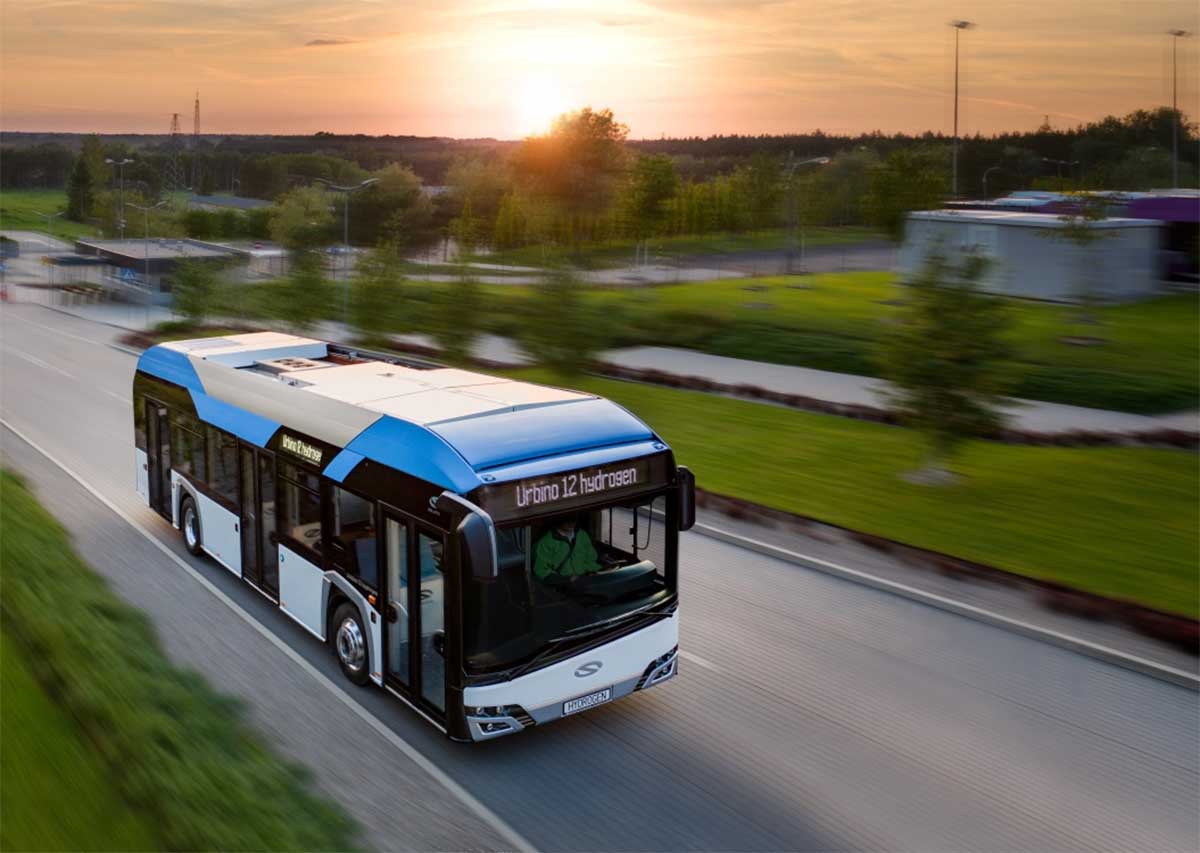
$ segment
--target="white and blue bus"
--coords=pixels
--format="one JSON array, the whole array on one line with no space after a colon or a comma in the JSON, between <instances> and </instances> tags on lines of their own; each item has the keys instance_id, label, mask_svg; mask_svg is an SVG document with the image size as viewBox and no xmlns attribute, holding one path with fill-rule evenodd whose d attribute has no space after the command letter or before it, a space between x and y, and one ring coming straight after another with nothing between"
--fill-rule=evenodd
<instances>
[{"instance_id":1,"label":"white and blue bus","mask_svg":"<svg viewBox=\"0 0 1200 853\"><path fill-rule=\"evenodd\" d=\"M549 722L661 683L678 672L678 534L694 521L694 480L658 435L626 409L600 397L361 351L287 334L257 333L160 344L141 355L133 384L137 488L148 504L180 530L191 553L206 554L278 605L284 613L331 647L344 673L355 684L375 683L407 703L455 740L484 740Z\"/></svg>"}]
</instances>

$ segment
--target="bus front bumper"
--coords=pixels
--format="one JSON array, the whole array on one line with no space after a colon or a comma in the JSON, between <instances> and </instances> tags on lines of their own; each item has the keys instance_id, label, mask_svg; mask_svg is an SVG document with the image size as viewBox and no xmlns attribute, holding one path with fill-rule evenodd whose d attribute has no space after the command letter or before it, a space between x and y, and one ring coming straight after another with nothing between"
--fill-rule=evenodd
<instances>
[{"instance_id":1,"label":"bus front bumper","mask_svg":"<svg viewBox=\"0 0 1200 853\"><path fill-rule=\"evenodd\" d=\"M527 709L519 705L512 705L466 708L466 718L472 741L486 740L518 732L535 725L541 725L621 698L667 681L678 673L678 646L650 662L640 677L631 678L584 696Z\"/></svg>"}]
</instances>

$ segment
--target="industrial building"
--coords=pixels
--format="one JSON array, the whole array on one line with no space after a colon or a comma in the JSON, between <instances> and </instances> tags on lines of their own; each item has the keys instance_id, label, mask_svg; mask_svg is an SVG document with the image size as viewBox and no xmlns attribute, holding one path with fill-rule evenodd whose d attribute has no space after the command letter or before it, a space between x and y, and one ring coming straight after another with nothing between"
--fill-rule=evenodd
<instances>
[{"instance_id":1,"label":"industrial building","mask_svg":"<svg viewBox=\"0 0 1200 853\"><path fill-rule=\"evenodd\" d=\"M245 258L247 253L228 247L191 239L152 238L116 240L88 239L75 241L75 256L94 259L106 268L106 283L124 285L154 294L157 301L169 301L169 277L182 261L222 264Z\"/></svg>"},{"instance_id":2,"label":"industrial building","mask_svg":"<svg viewBox=\"0 0 1200 853\"><path fill-rule=\"evenodd\" d=\"M1128 218L1108 218L1091 224L1102 236L1086 248L1073 244L1062 235L1065 223L1059 215L995 210L944 210L915 212L909 215L905 238L898 257L901 276L915 275L931 252L939 250L953 262L970 253L984 256L991 262L980 285L986 291L1007 296L1066 302L1078 300L1085 276L1092 299L1115 302L1144 299L1161 293L1165 259L1162 247L1163 226L1159 221Z\"/></svg>"}]
</instances>

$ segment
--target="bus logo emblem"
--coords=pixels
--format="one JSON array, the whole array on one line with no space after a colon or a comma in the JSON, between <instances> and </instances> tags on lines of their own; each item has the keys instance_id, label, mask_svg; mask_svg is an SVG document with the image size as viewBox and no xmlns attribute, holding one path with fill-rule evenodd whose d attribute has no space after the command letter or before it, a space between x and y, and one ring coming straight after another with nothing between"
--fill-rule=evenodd
<instances>
[{"instance_id":1,"label":"bus logo emblem","mask_svg":"<svg viewBox=\"0 0 1200 853\"><path fill-rule=\"evenodd\" d=\"M590 661L579 666L574 673L575 677L582 678L593 675L599 671L603 665L601 661Z\"/></svg>"}]
</instances>

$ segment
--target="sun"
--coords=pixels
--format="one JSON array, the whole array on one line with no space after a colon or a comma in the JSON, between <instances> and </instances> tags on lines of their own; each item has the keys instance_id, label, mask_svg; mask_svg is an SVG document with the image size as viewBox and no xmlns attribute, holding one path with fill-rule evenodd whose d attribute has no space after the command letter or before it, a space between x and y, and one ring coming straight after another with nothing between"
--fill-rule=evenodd
<instances>
[{"instance_id":1,"label":"sun","mask_svg":"<svg viewBox=\"0 0 1200 853\"><path fill-rule=\"evenodd\" d=\"M571 108L570 99L566 91L553 79L542 76L526 78L517 88L514 94L514 108L517 130L520 135L540 134L547 131L554 119Z\"/></svg>"}]
</instances>

